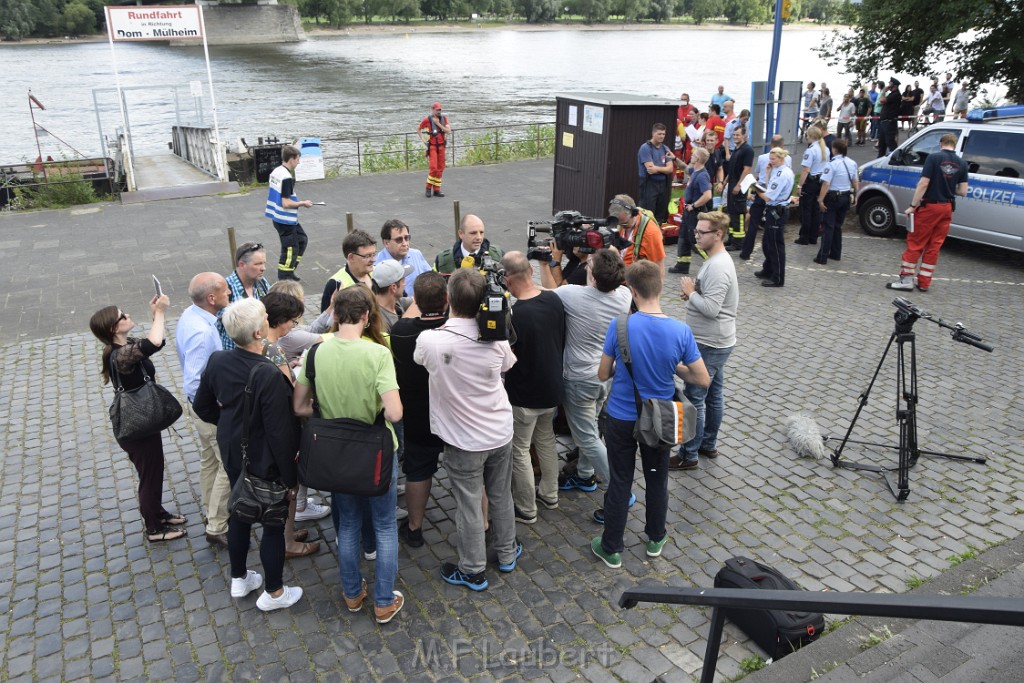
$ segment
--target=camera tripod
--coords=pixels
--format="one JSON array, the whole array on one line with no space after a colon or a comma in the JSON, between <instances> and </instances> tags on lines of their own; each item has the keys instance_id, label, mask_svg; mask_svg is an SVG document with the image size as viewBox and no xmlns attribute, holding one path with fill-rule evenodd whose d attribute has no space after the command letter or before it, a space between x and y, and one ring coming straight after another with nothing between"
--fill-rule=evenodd
<instances>
[{"instance_id":1,"label":"camera tripod","mask_svg":"<svg viewBox=\"0 0 1024 683\"><path fill-rule=\"evenodd\" d=\"M994 347L983 342L982 338L967 331L961 323L951 325L927 313L907 300L899 297L892 302L897 308L895 315L895 328L891 336L867 388L860 394L858 407L841 442L830 457L834 467L880 473L898 502L904 502L910 493L909 474L921 455L986 464L987 458L952 454L919 449L916 410L919 396L918 391L914 322L923 317L951 331L953 340L991 352ZM899 435L899 445L884 444L854 440L850 437L894 342L897 346L896 413ZM847 442L898 450L897 481L893 482L890 468L874 464L853 462L841 458ZM835 437L824 437L827 442ZM909 355L909 378L907 365Z\"/></svg>"}]
</instances>

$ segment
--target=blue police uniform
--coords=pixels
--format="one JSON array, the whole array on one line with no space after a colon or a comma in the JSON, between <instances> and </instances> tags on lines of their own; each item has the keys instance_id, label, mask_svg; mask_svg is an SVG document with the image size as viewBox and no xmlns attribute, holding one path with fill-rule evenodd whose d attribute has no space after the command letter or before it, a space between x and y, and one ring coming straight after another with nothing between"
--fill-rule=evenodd
<instances>
[{"instance_id":1,"label":"blue police uniform","mask_svg":"<svg viewBox=\"0 0 1024 683\"><path fill-rule=\"evenodd\" d=\"M762 247L765 257L763 267L755 275L763 279L762 286L780 287L784 285L785 260L784 229L788 216L788 208L795 178L792 170L785 166L769 169L769 179L765 194L766 205L765 212L765 229L762 241Z\"/></svg>"},{"instance_id":2,"label":"blue police uniform","mask_svg":"<svg viewBox=\"0 0 1024 683\"><path fill-rule=\"evenodd\" d=\"M832 159L821 174L821 185L828 184L824 200L826 209L822 221L824 228L821 245L814 262L824 265L828 259L841 260L841 247L842 225L850 206L853 186L853 179L857 177L857 167L855 162L840 154Z\"/></svg>"},{"instance_id":3,"label":"blue police uniform","mask_svg":"<svg viewBox=\"0 0 1024 683\"><path fill-rule=\"evenodd\" d=\"M749 260L755 247L757 235L763 220L766 205L763 199L755 193L749 210L749 220L746 227L746 232L739 255L741 260ZM769 162L770 153L765 153L758 156L751 173L757 178L760 185L768 188L768 173L771 169ZM791 168L792 160L787 154L785 161L785 166Z\"/></svg>"},{"instance_id":4,"label":"blue police uniform","mask_svg":"<svg viewBox=\"0 0 1024 683\"><path fill-rule=\"evenodd\" d=\"M818 195L820 188L820 175L829 162L830 154L827 148L822 153L823 141L815 141L809 145L803 156L801 167L809 169L808 175L801 185L799 202L801 226L797 244L816 244L821 224L821 214L818 205Z\"/></svg>"}]
</instances>

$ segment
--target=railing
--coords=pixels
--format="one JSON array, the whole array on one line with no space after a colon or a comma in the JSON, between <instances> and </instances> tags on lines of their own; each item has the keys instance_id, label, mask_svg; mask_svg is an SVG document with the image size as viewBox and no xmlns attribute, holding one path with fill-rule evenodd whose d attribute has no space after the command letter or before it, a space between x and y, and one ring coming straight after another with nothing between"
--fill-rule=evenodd
<instances>
[{"instance_id":1,"label":"railing","mask_svg":"<svg viewBox=\"0 0 1024 683\"><path fill-rule=\"evenodd\" d=\"M554 155L554 122L547 121L538 123L454 129L447 137L446 164L452 166L492 163L511 159L540 158ZM342 174L359 174L395 170L427 169L426 148L415 132L359 136L354 139L323 139L322 143L330 163Z\"/></svg>"},{"instance_id":2,"label":"railing","mask_svg":"<svg viewBox=\"0 0 1024 683\"><path fill-rule=\"evenodd\" d=\"M118 185L116 176L114 159L101 157L57 161L35 162L0 166L0 191L7 200L12 200L18 189L32 189L50 185L57 185L86 182L92 184L95 189L107 194L115 194Z\"/></svg>"},{"instance_id":3,"label":"railing","mask_svg":"<svg viewBox=\"0 0 1024 683\"><path fill-rule=\"evenodd\" d=\"M203 172L215 178L220 178L220 170L226 162L218 158L223 154L221 146L214 141L213 129L207 128L174 125L172 129L172 149L173 153Z\"/></svg>"},{"instance_id":4,"label":"railing","mask_svg":"<svg viewBox=\"0 0 1024 683\"><path fill-rule=\"evenodd\" d=\"M919 619L1018 626L1024 626L1024 598L922 595L902 595L850 592L813 592L793 590L753 590L729 588L709 588L638 587L624 591L619 600L619 606L629 609L641 602L692 605L713 607L710 628L701 679L701 683L712 683L717 665L725 616L723 609L775 609L791 611Z\"/></svg>"}]
</instances>

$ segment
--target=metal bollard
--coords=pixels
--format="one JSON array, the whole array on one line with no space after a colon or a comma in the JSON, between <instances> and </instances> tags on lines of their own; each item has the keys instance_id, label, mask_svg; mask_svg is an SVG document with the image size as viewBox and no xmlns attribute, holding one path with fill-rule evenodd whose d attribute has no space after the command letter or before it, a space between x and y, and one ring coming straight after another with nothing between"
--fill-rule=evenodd
<instances>
[{"instance_id":1,"label":"metal bollard","mask_svg":"<svg viewBox=\"0 0 1024 683\"><path fill-rule=\"evenodd\" d=\"M461 218L460 203L457 199L453 203L455 235L456 240L460 239L459 238L459 233Z\"/></svg>"},{"instance_id":2,"label":"metal bollard","mask_svg":"<svg viewBox=\"0 0 1024 683\"><path fill-rule=\"evenodd\" d=\"M230 254L229 252L229 259L230 265L229 270L233 271L237 265L234 261L235 255L237 251L236 236L235 227L228 227L227 230Z\"/></svg>"},{"instance_id":3,"label":"metal bollard","mask_svg":"<svg viewBox=\"0 0 1024 683\"><path fill-rule=\"evenodd\" d=\"M351 234L354 230L354 226L353 215L351 212L346 212L346 226L347 234Z\"/></svg>"}]
</instances>

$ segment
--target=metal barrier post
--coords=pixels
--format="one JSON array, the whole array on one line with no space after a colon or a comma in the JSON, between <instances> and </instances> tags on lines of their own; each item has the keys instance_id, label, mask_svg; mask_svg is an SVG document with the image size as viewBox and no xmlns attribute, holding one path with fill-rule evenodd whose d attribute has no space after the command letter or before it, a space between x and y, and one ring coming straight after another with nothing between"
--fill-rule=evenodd
<instances>
[{"instance_id":1,"label":"metal barrier post","mask_svg":"<svg viewBox=\"0 0 1024 683\"><path fill-rule=\"evenodd\" d=\"M409 158L409 133L405 133L403 140L404 151L405 161L405 167L408 171L410 167Z\"/></svg>"},{"instance_id":2,"label":"metal barrier post","mask_svg":"<svg viewBox=\"0 0 1024 683\"><path fill-rule=\"evenodd\" d=\"M229 255L230 268L233 272L237 265L234 261L234 259L237 249L235 227L228 227L227 230L230 254Z\"/></svg>"},{"instance_id":3,"label":"metal barrier post","mask_svg":"<svg viewBox=\"0 0 1024 683\"><path fill-rule=\"evenodd\" d=\"M455 226L455 235L457 241L459 238L459 230L461 221L460 202L457 200L453 201L453 206Z\"/></svg>"},{"instance_id":4,"label":"metal barrier post","mask_svg":"<svg viewBox=\"0 0 1024 683\"><path fill-rule=\"evenodd\" d=\"M347 234L351 234L354 230L353 214L350 212L346 212L346 226Z\"/></svg>"},{"instance_id":5,"label":"metal barrier post","mask_svg":"<svg viewBox=\"0 0 1024 683\"><path fill-rule=\"evenodd\" d=\"M701 683L714 683L714 678L720 651L720 646L725 618L723 610L716 607L712 611L710 628L702 672L701 679Z\"/></svg>"},{"instance_id":6,"label":"metal barrier post","mask_svg":"<svg viewBox=\"0 0 1024 683\"><path fill-rule=\"evenodd\" d=\"M360 138L356 138L357 154L357 175L361 175L361 142Z\"/></svg>"}]
</instances>

